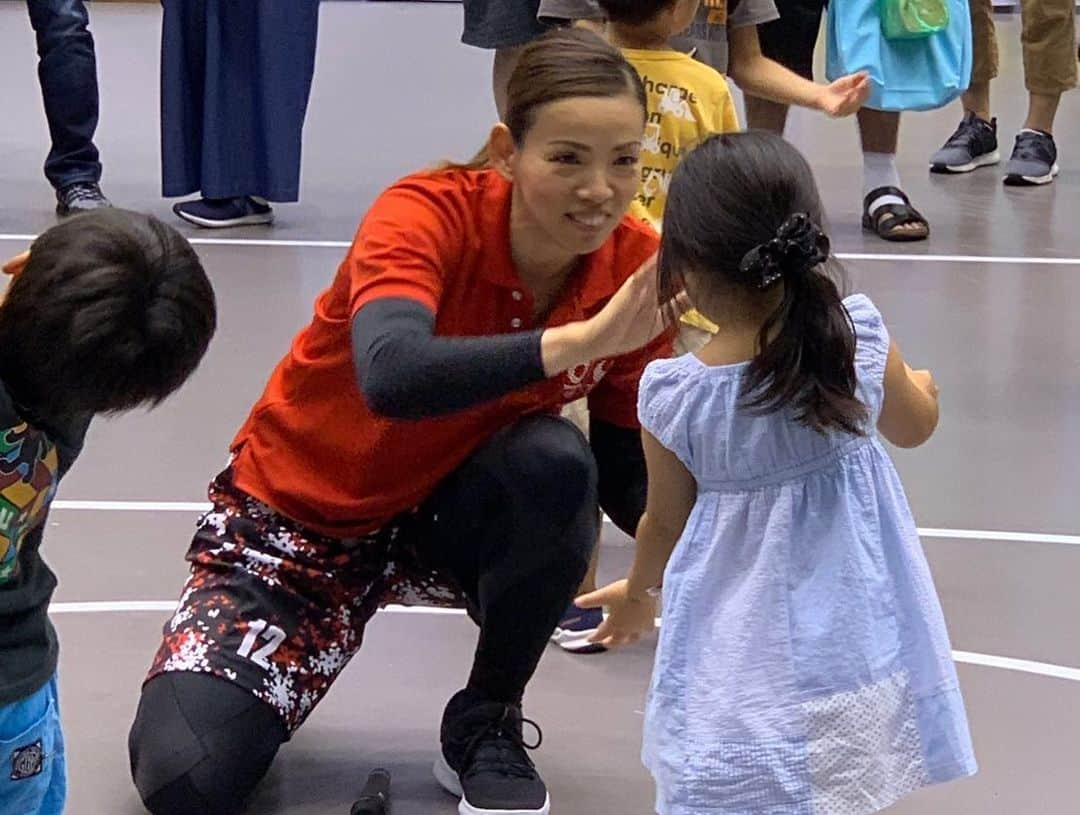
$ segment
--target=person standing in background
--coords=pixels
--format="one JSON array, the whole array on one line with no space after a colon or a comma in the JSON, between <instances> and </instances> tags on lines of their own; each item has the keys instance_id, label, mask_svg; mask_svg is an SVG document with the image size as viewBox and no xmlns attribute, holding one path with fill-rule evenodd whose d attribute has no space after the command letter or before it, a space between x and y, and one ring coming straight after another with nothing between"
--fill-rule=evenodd
<instances>
[{"instance_id":1,"label":"person standing in background","mask_svg":"<svg viewBox=\"0 0 1080 815\"><path fill-rule=\"evenodd\" d=\"M99 114L99 97L93 36L88 29L89 17L83 0L27 0L30 21L36 35L39 60L38 73L51 140L51 148L44 165L45 176L56 191L58 215L64 216L111 206L99 187L102 172L98 151L93 141Z\"/></svg>"},{"instance_id":2,"label":"person standing in background","mask_svg":"<svg viewBox=\"0 0 1080 815\"><path fill-rule=\"evenodd\" d=\"M162 144L163 196L173 198L199 192L202 197L176 204L173 211L186 222L210 228L272 223L274 214L269 202L294 202L298 200L303 126L314 72L319 8L318 0L261 0L257 3L231 3L224 0L163 0L162 67Z\"/></svg>"},{"instance_id":3,"label":"person standing in background","mask_svg":"<svg viewBox=\"0 0 1080 815\"><path fill-rule=\"evenodd\" d=\"M1061 94L1077 86L1077 44L1074 23L1074 0L1024 0L1020 2L1025 82L1030 97L1026 121L1016 138L1014 149L1005 169L1004 183L1011 186L1043 185L1052 182L1058 172L1057 149L1052 133ZM991 117L990 83L998 75L998 53L993 16L992 0L970 0L974 53L974 63L970 87L962 98L964 117L956 131L931 159L931 171L937 173L964 173L1000 163L996 119Z\"/></svg>"}]
</instances>

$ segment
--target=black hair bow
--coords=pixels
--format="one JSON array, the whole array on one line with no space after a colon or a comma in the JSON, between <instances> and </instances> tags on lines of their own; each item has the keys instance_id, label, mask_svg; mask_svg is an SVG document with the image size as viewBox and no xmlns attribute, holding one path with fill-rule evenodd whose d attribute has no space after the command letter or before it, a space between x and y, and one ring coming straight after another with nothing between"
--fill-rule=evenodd
<instances>
[{"instance_id":1,"label":"black hair bow","mask_svg":"<svg viewBox=\"0 0 1080 815\"><path fill-rule=\"evenodd\" d=\"M763 290L769 288L786 274L801 274L824 262L828 258L830 246L829 239L806 213L797 213L787 218L778 230L775 237L747 252L740 264L740 270L745 280Z\"/></svg>"}]
</instances>

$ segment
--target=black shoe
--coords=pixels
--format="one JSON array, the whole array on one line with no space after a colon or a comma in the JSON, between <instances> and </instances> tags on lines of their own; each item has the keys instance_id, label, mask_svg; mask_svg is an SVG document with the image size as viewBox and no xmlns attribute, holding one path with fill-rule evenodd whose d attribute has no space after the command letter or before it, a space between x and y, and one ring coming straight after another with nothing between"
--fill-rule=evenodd
<instances>
[{"instance_id":1,"label":"black shoe","mask_svg":"<svg viewBox=\"0 0 1080 815\"><path fill-rule=\"evenodd\" d=\"M1043 185L1052 182L1059 171L1056 145L1052 136L1044 131L1024 130L1017 135L1014 150L1006 165L1005 184L1011 186L1026 186Z\"/></svg>"},{"instance_id":2,"label":"black shoe","mask_svg":"<svg viewBox=\"0 0 1080 815\"><path fill-rule=\"evenodd\" d=\"M437 780L448 792L461 797L459 815L550 815L550 800L546 787L525 750L538 748L543 736L535 723L523 718L520 706L487 701L471 690L462 690L449 701L443 717L441 732L442 747L434 769ZM537 730L538 738L536 745L526 745L521 729L526 721Z\"/></svg>"},{"instance_id":3,"label":"black shoe","mask_svg":"<svg viewBox=\"0 0 1080 815\"><path fill-rule=\"evenodd\" d=\"M57 214L62 217L91 211L112 206L111 202L104 196L98 184L94 182L76 182L60 188L56 194L58 203L56 209Z\"/></svg>"},{"instance_id":4,"label":"black shoe","mask_svg":"<svg viewBox=\"0 0 1080 815\"><path fill-rule=\"evenodd\" d=\"M248 225L272 224L274 216L272 208L263 200L250 196L218 199L202 198L176 204L173 208L174 213L184 221L206 228L225 228Z\"/></svg>"},{"instance_id":5,"label":"black shoe","mask_svg":"<svg viewBox=\"0 0 1080 815\"><path fill-rule=\"evenodd\" d=\"M937 151L931 159L930 168L933 173L968 173L980 167L996 164L1001 160L996 135L996 118L988 121L982 119L973 112L967 112L958 128L941 149Z\"/></svg>"}]
</instances>

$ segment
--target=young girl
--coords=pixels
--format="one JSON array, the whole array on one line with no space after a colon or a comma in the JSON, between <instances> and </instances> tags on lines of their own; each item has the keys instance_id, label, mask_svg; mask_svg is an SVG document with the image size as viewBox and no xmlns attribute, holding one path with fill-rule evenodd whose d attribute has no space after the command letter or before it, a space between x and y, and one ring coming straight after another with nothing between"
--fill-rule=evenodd
<instances>
[{"instance_id":1,"label":"young girl","mask_svg":"<svg viewBox=\"0 0 1080 815\"><path fill-rule=\"evenodd\" d=\"M877 433L899 446L914 447L930 438L938 419L937 394L931 375L907 367L871 300L861 294L842 300L826 271L830 242L821 230L822 209L811 171L799 152L771 133L754 132L713 136L684 160L673 177L661 247L659 281L664 292L684 287L694 305L721 328L699 354L652 362L640 380L639 407L648 472L647 508L637 529L637 553L628 578L577 599L580 606L608 605L612 613L593 637L608 648L634 641L655 626L653 595L662 584L664 617L646 714L643 759L656 780L660 815L857 815L879 811L921 786L972 774L977 769L944 621L903 488Z\"/></svg>"}]
</instances>

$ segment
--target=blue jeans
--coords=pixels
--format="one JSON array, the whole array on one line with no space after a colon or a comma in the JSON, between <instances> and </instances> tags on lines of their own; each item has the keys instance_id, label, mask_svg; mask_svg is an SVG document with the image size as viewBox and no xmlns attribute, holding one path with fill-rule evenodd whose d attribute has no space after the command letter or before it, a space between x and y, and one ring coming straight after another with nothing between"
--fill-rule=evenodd
<instances>
[{"instance_id":1,"label":"blue jeans","mask_svg":"<svg viewBox=\"0 0 1080 815\"><path fill-rule=\"evenodd\" d=\"M27 0L31 24L36 33L39 62L39 77L52 145L45 163L45 175L57 190L76 182L96 182L100 180L102 169L93 139L99 116L99 100L93 37L87 28L89 19L83 0Z\"/></svg>"},{"instance_id":2,"label":"blue jeans","mask_svg":"<svg viewBox=\"0 0 1080 815\"><path fill-rule=\"evenodd\" d=\"M29 697L12 704L0 707L0 812L22 815L62 815L66 796L66 767L63 735L61 730L56 675L48 683Z\"/></svg>"}]
</instances>

